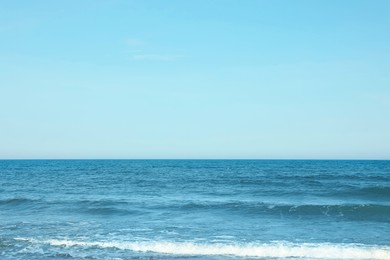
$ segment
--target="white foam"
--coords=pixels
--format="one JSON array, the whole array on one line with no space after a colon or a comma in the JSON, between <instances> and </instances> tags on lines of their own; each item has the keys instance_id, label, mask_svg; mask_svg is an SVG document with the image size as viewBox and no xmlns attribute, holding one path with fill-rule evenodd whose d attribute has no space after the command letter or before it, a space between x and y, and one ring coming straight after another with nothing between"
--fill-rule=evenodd
<instances>
[{"instance_id":1,"label":"white foam","mask_svg":"<svg viewBox=\"0 0 390 260\"><path fill-rule=\"evenodd\" d=\"M242 257L260 257L279 258L296 257L298 258L323 259L390 259L390 246L372 246L357 244L336 244L320 243L316 244L312 243L292 244L294 243L283 242L264 244L253 244L249 243L243 244L205 244L189 242L169 242L157 241L127 242L92 242L50 239L52 240L38 241L41 243L49 244L55 246L65 246L70 247L74 246L87 247L115 248L123 250L129 250L141 252L151 252L167 254L188 255L226 255ZM29 240L33 242L39 242L34 240Z\"/></svg>"}]
</instances>

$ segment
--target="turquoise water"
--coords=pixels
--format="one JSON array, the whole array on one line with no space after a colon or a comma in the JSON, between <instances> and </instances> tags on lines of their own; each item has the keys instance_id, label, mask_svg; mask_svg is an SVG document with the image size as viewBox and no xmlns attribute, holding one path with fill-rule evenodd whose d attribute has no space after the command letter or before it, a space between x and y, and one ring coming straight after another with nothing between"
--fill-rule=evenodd
<instances>
[{"instance_id":1,"label":"turquoise water","mask_svg":"<svg viewBox=\"0 0 390 260\"><path fill-rule=\"evenodd\" d=\"M329 161L247 160L43 160L31 161L25 160L4 161L0 162L0 259L227 259L390 259L390 161Z\"/></svg>"}]
</instances>

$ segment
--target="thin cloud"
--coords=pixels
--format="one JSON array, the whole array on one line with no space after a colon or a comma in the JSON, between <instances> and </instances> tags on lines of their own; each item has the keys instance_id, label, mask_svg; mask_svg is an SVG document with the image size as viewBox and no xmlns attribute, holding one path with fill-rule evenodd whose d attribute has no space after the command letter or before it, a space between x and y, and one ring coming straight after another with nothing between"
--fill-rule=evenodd
<instances>
[{"instance_id":1,"label":"thin cloud","mask_svg":"<svg viewBox=\"0 0 390 260\"><path fill-rule=\"evenodd\" d=\"M182 55L166 54L136 54L132 56L134 60L153 61L175 61L183 57Z\"/></svg>"},{"instance_id":2,"label":"thin cloud","mask_svg":"<svg viewBox=\"0 0 390 260\"><path fill-rule=\"evenodd\" d=\"M129 39L127 39L126 43L131 46L139 46L144 44L145 43L141 40L133 38Z\"/></svg>"}]
</instances>

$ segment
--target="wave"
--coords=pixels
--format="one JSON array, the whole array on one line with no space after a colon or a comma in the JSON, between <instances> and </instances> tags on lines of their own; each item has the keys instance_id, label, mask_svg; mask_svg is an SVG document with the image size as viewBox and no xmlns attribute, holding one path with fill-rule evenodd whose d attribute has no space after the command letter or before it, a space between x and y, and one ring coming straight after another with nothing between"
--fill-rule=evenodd
<instances>
[{"instance_id":1,"label":"wave","mask_svg":"<svg viewBox=\"0 0 390 260\"><path fill-rule=\"evenodd\" d=\"M83 209L81 212L88 214L95 215L133 215L142 214L142 212L136 210L124 209L117 208L113 207L88 207L90 208Z\"/></svg>"},{"instance_id":2,"label":"wave","mask_svg":"<svg viewBox=\"0 0 390 260\"><path fill-rule=\"evenodd\" d=\"M109 200L82 200L73 202L74 208L72 209L76 212L89 214L94 215L135 215L144 214L143 210L136 209L132 203L122 200ZM69 203L71 202L66 202Z\"/></svg>"},{"instance_id":3,"label":"wave","mask_svg":"<svg viewBox=\"0 0 390 260\"><path fill-rule=\"evenodd\" d=\"M0 205L18 205L22 204L31 203L35 202L36 200L29 199L25 198L10 198L6 199L0 200Z\"/></svg>"},{"instance_id":4,"label":"wave","mask_svg":"<svg viewBox=\"0 0 390 260\"><path fill-rule=\"evenodd\" d=\"M358 189L354 191L351 191L357 195L363 195L375 197L386 197L388 200L390 197L390 187L382 186L378 186L374 187L366 187Z\"/></svg>"},{"instance_id":5,"label":"wave","mask_svg":"<svg viewBox=\"0 0 390 260\"><path fill-rule=\"evenodd\" d=\"M226 210L246 213L255 215L260 214L275 214L289 216L293 216L297 215L302 216L311 216L324 215L329 216L350 217L355 219L366 218L381 219L390 220L390 205L370 204L335 204L331 205L313 204L300 204L296 205L292 204L278 204L255 202L230 201L232 202L190 202L176 205L179 209L192 210Z\"/></svg>"},{"instance_id":6,"label":"wave","mask_svg":"<svg viewBox=\"0 0 390 260\"><path fill-rule=\"evenodd\" d=\"M55 200L49 201L41 199L17 198L9 198L0 200L0 207L11 208L19 210L26 210L47 208L51 208L55 210L68 211L85 214L98 215L131 215L142 214L142 212L131 207L127 203L122 201L108 200Z\"/></svg>"},{"instance_id":7,"label":"wave","mask_svg":"<svg viewBox=\"0 0 390 260\"><path fill-rule=\"evenodd\" d=\"M140 215L148 213L148 210L207 211L226 211L232 214L243 214L255 216L264 215L273 215L289 217L313 217L320 216L345 218L355 220L390 221L390 205L386 204L298 204L291 203L285 204L271 203L267 202L230 200L226 201L190 200L167 200L163 202L159 201L152 202L148 204L143 204L139 202L131 202L123 200L68 200L48 201L39 199L22 198L11 198L0 200L0 206L8 208L13 208L25 210L28 209L45 207L54 210L68 211L75 213L95 215Z\"/></svg>"},{"instance_id":8,"label":"wave","mask_svg":"<svg viewBox=\"0 0 390 260\"><path fill-rule=\"evenodd\" d=\"M153 241L131 242L94 242L52 239L41 241L30 239L19 238L16 240L23 240L35 243L41 243L61 247L84 247L88 248L93 247L110 248L140 252L148 252L177 255L208 256L213 255L243 257L287 258L331 259L382 259L380 260L390 259L390 246L369 245L355 244L305 243L300 244L285 242L279 242L264 244L247 243L241 244L205 244L190 242L175 242Z\"/></svg>"}]
</instances>

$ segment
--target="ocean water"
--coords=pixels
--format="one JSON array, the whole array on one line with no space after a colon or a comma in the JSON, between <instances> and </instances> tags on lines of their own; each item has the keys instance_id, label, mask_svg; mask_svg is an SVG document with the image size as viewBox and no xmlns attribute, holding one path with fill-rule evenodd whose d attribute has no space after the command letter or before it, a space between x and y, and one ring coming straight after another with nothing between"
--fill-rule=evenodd
<instances>
[{"instance_id":1,"label":"ocean water","mask_svg":"<svg viewBox=\"0 0 390 260\"><path fill-rule=\"evenodd\" d=\"M390 161L323 161L273 160L32 160L2 160L0 164L0 259L234 259L390 259Z\"/></svg>"}]
</instances>

